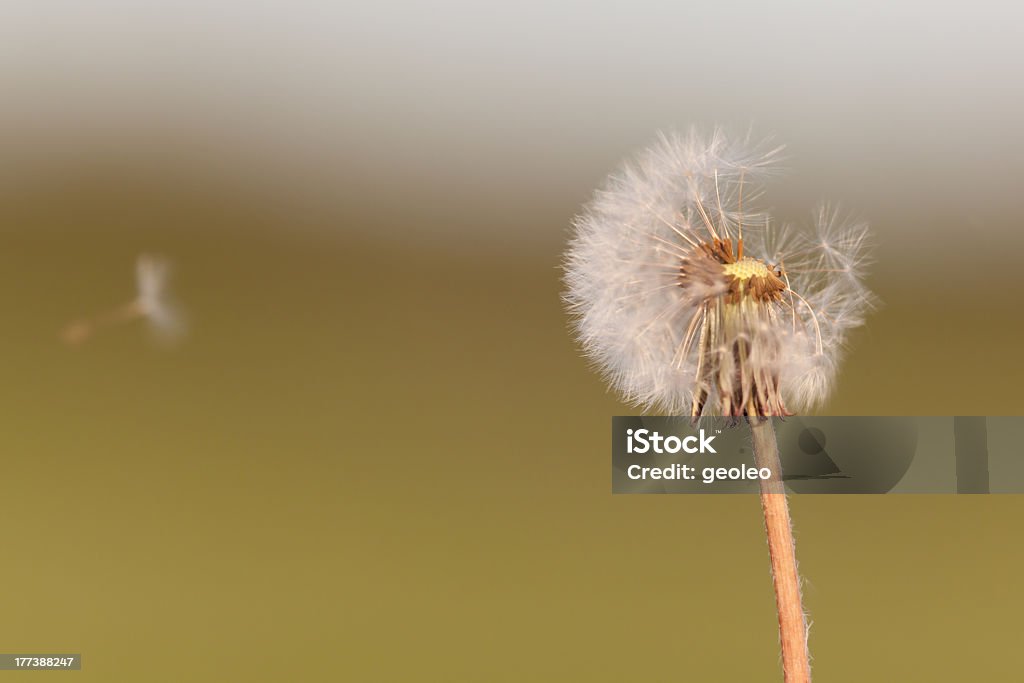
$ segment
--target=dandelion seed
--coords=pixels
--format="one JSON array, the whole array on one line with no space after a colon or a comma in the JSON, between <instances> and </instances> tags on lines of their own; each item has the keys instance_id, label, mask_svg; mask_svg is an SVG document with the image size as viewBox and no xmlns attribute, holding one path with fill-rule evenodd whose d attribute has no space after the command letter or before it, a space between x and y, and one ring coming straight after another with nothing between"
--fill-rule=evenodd
<instances>
[{"instance_id":1,"label":"dandelion seed","mask_svg":"<svg viewBox=\"0 0 1024 683\"><path fill-rule=\"evenodd\" d=\"M169 262L160 257L144 254L138 257L136 264L136 297L129 303L94 317L75 321L65 327L61 334L65 342L72 345L81 344L103 327L132 321L141 318L145 319L159 340L166 343L176 341L184 334L185 326L182 311L170 295L169 286L171 269Z\"/></svg>"},{"instance_id":2,"label":"dandelion seed","mask_svg":"<svg viewBox=\"0 0 1024 683\"><path fill-rule=\"evenodd\" d=\"M171 268L170 263L162 258L150 255L141 255L136 262L137 295L136 304L140 313L149 323L155 334L163 341L175 341L184 334L185 324L183 312L170 295L170 285Z\"/></svg>"}]
</instances>

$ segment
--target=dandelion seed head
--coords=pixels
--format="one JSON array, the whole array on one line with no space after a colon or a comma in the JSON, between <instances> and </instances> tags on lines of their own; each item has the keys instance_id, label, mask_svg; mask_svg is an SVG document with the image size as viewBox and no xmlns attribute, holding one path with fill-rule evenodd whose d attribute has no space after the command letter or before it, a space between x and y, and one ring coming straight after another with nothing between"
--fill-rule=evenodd
<instances>
[{"instance_id":1,"label":"dandelion seed head","mask_svg":"<svg viewBox=\"0 0 1024 683\"><path fill-rule=\"evenodd\" d=\"M867 262L868 227L825 205L817 210L810 231L775 225L755 208L765 179L776 170L780 148L746 138L731 139L717 128L712 132L660 135L654 145L611 175L574 222L574 234L565 257L565 298L579 340L587 357L626 400L645 409L659 409L672 414L781 414L818 405L829 396L848 331L862 322L873 301L862 281Z\"/></svg>"}]
</instances>

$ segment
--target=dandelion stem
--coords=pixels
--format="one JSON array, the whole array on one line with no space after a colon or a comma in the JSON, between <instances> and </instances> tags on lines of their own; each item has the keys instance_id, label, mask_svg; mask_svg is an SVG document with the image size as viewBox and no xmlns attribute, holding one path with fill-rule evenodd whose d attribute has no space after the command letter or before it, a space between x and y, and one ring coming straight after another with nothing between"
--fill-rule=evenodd
<instances>
[{"instance_id":1,"label":"dandelion stem","mask_svg":"<svg viewBox=\"0 0 1024 683\"><path fill-rule=\"evenodd\" d=\"M776 438L771 418L749 417L756 465L760 468L768 467L773 477L761 482L760 497L765 520L779 623L784 679L786 683L807 683L811 680L807 639L807 628L804 614L790 518Z\"/></svg>"}]
</instances>

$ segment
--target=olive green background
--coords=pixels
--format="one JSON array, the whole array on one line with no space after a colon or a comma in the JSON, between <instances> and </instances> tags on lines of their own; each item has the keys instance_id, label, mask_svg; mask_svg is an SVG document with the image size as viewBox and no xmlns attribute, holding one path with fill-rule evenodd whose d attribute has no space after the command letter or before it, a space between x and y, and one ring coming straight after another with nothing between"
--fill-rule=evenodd
<instances>
[{"instance_id":1,"label":"olive green background","mask_svg":"<svg viewBox=\"0 0 1024 683\"><path fill-rule=\"evenodd\" d=\"M4 605L0 636L5 651L81 651L84 664L80 676L86 680L775 680L777 657L773 599L758 501L748 496L611 496L608 416L626 412L576 354L559 301L559 250L463 249L345 237L344 227L375 216L268 201L198 176L69 163L3 194L0 306L4 309L3 473ZM1017 496L792 497L818 681L953 680L1016 676L1024 558L1019 539L1024 502ZM1012 306L991 295L992 275L980 266L958 270L956 290L940 301L894 276L872 281L886 303L854 343L831 414L1020 413L1019 321ZM133 257L144 248L174 257L179 294L190 312L191 335L169 352L151 345L142 325L108 329L80 348L62 346L56 333L68 319L130 298ZM537 207L533 224L562 235L578 196L557 210ZM398 233L414 219L380 226Z\"/></svg>"},{"instance_id":2,"label":"olive green background","mask_svg":"<svg viewBox=\"0 0 1024 683\"><path fill-rule=\"evenodd\" d=\"M782 220L803 221L819 198L836 200L873 224L877 261L869 282L884 304L853 337L834 400L821 412L839 415L1012 415L1024 412L1020 278L1024 100L1019 93L1019 9L975 2L969 16L923 3L505 3L139 3L101 0L56 11L48 3L12 2L0 23L0 312L0 585L0 652L81 652L82 672L35 672L32 679L99 681L780 681L774 601L759 503L750 496L617 496L610 494L610 416L630 413L587 366L571 338L560 300L560 263L572 217L609 170L663 129L718 122L787 144L787 174L772 181L764 202ZM1024 500L1017 496L791 496L817 682L1018 680L1024 604ZM135 257L144 250L164 254L175 263L175 291L189 312L190 335L175 349L155 346L141 323L108 328L77 349L62 345L57 332L71 320L125 303L133 296Z\"/></svg>"}]
</instances>

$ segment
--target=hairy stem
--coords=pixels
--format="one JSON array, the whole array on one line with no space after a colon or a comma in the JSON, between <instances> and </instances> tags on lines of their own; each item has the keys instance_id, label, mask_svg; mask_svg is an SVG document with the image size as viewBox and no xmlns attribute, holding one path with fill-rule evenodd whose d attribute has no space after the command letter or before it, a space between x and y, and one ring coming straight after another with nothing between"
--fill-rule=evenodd
<instances>
[{"instance_id":1,"label":"hairy stem","mask_svg":"<svg viewBox=\"0 0 1024 683\"><path fill-rule=\"evenodd\" d=\"M811 680L805 616L803 612L799 578L795 554L795 546L775 433L771 418L749 417L756 464L758 468L770 468L772 479L761 481L760 496L765 522L778 613L784 677L785 683L807 683Z\"/></svg>"}]
</instances>

